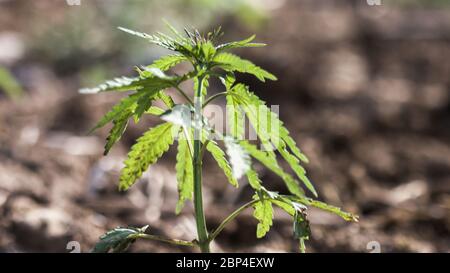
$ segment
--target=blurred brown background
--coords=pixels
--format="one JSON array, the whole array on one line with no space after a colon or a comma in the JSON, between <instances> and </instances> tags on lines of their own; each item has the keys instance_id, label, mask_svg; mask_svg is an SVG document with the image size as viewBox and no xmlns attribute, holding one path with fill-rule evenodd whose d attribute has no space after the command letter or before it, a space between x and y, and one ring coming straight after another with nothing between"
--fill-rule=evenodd
<instances>
[{"instance_id":1,"label":"blurred brown background","mask_svg":"<svg viewBox=\"0 0 450 273\"><path fill-rule=\"evenodd\" d=\"M163 17L178 27L195 26L204 31L221 24L226 34L223 41L247 37L253 33L270 45L262 49L246 49L238 52L279 76L279 82L262 84L249 77L240 77L270 104L280 104L280 115L311 161L307 168L319 191L321 199L360 215L360 223L348 224L330 215L313 210L309 212L313 236L308 244L310 252L368 252L367 243L374 241L380 244L382 252L450 252L450 2L446 0L429 0L381 1L381 6L370 6L364 1L302 0L213 0L119 1L81 0L81 6L70 6L63 0L0 0L0 252L65 252L68 241L78 241L83 251L88 251L103 232L117 226L141 226L150 224L149 233L190 240L195 236L195 225L190 205L179 218L173 214L177 197L174 167L174 151L151 168L137 186L124 195L116 191L118 173L127 150L147 126L157 123L157 119L150 119L138 126L132 125L108 158L101 155L108 127L88 137L85 133L120 96L112 94L89 96L77 94L78 88L93 85L122 74L133 75L132 65L147 64L167 52L116 30L117 25L148 32L164 30ZM256 252L277 252L296 251L296 242L292 240L290 220L278 212L273 228L264 240L255 239L256 223L249 210L225 230L213 247L213 251ZM243 181L239 190L232 189L213 162L207 162L205 173L205 199L208 226L215 227L231 211L250 197L250 190ZM139 242L129 251L176 252L191 250L150 242ZM285 191L282 182L271 173L262 171L262 178L271 190ZM217 92L221 85L213 84L211 92Z\"/></svg>"}]
</instances>

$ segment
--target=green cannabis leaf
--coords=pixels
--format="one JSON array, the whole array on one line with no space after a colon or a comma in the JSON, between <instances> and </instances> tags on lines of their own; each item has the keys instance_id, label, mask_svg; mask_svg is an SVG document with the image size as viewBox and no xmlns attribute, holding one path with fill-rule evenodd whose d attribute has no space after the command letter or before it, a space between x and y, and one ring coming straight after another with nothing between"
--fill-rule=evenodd
<instances>
[{"instance_id":1,"label":"green cannabis leaf","mask_svg":"<svg viewBox=\"0 0 450 273\"><path fill-rule=\"evenodd\" d=\"M246 174L248 181L250 185L254 190L259 191L261 188L262 181L260 179L257 172L251 167L247 172Z\"/></svg>"},{"instance_id":2,"label":"green cannabis leaf","mask_svg":"<svg viewBox=\"0 0 450 273\"><path fill-rule=\"evenodd\" d=\"M236 187L238 186L238 182L236 177L234 176L232 167L230 165L228 161L225 157L225 152L218 146L216 142L212 141L211 141L207 144L206 148L211 154L220 167L223 171L231 185L235 186Z\"/></svg>"},{"instance_id":3,"label":"green cannabis leaf","mask_svg":"<svg viewBox=\"0 0 450 273\"><path fill-rule=\"evenodd\" d=\"M162 71L166 71L175 66L183 62L188 60L185 56L177 54L173 54L175 55L170 55L164 56L161 58L157 60L151 65L147 66L147 68L156 68L161 70Z\"/></svg>"},{"instance_id":4,"label":"green cannabis leaf","mask_svg":"<svg viewBox=\"0 0 450 273\"><path fill-rule=\"evenodd\" d=\"M178 142L178 152L176 158L176 171L178 184L178 188L179 198L176 208L176 213L179 214L183 208L186 200L192 199L193 193L193 171L192 156L189 145L189 139L185 137L184 133L180 131Z\"/></svg>"},{"instance_id":5,"label":"green cannabis leaf","mask_svg":"<svg viewBox=\"0 0 450 273\"><path fill-rule=\"evenodd\" d=\"M120 30L143 39L173 52L156 60L152 64L136 66L136 77L119 77L92 88L84 88L79 92L89 94L115 91L124 94L123 98L106 113L94 127L91 132L112 123L105 145L105 156L124 134L131 119L137 124L148 115L156 116L165 122L147 130L130 149L119 179L119 189L125 191L135 184L146 170L164 154L177 139L177 146L175 170L179 197L175 211L179 215L187 201L193 200L197 232L197 239L190 241L167 239L144 233L145 229L117 228L103 235L93 252L118 252L126 250L136 239L154 240L181 246L199 247L202 252L209 252L209 245L231 221L247 208L254 208L254 218L258 221L256 236L260 238L265 236L273 224L274 206L280 208L292 217L294 238L300 242L300 251L305 252L305 241L310 238L310 226L307 216L307 207L315 207L339 216L347 221L358 221L357 216L325 203L306 196L303 186L317 198L318 194L302 165L310 162L280 119L248 86L236 81L235 73L248 73L263 82L277 79L274 75L253 63L227 51L237 48L260 47L265 45L253 42L255 35L240 41L217 44L218 39L223 35L219 27L205 35L194 29L184 29L184 35L168 24L172 37L163 33L149 34L120 27ZM212 232L208 231L203 209L202 180L203 156L208 152L216 162L231 185L237 187L242 177L246 177L250 186L255 192L253 199L233 212ZM226 99L227 117L230 130L224 134L214 131L204 113L202 108L223 95ZM290 195L283 195L266 189L257 171L259 163L282 179ZM225 88L223 92L208 96L209 83L214 78L219 79ZM171 74L171 69L184 62L189 63L193 69L182 75ZM247 119L259 138L255 142L245 141ZM193 81L194 96L190 96L179 86L188 81ZM169 90L178 92L183 101L177 103L170 95ZM284 170L279 164L278 155L288 164L291 170ZM157 101L162 102L164 106L155 106Z\"/></svg>"},{"instance_id":6,"label":"green cannabis leaf","mask_svg":"<svg viewBox=\"0 0 450 273\"><path fill-rule=\"evenodd\" d=\"M259 222L257 228L257 238L261 238L264 237L269 230L273 223L273 210L272 203L268 200L264 199L261 195L256 194L253 199L260 200L254 206L254 216Z\"/></svg>"},{"instance_id":7,"label":"green cannabis leaf","mask_svg":"<svg viewBox=\"0 0 450 273\"><path fill-rule=\"evenodd\" d=\"M150 130L137 140L137 143L132 147L127 159L124 161L125 166L122 170L120 180L119 189L123 191L129 189L142 175L146 171L150 165L154 163L168 150L170 145L173 143L174 139L171 132L173 125L170 123L164 123Z\"/></svg>"},{"instance_id":8,"label":"green cannabis leaf","mask_svg":"<svg viewBox=\"0 0 450 273\"><path fill-rule=\"evenodd\" d=\"M296 145L294 140L290 137L289 132L275 113L274 113L266 106L265 102L258 98L254 93L250 92L248 87L242 84L236 84L229 92L230 96L233 96L235 101L240 104L242 108L260 139L266 150L271 150L274 145L282 156L294 171L297 176L312 193L316 196L318 195L314 187L307 177L305 169L300 164L300 160L307 162L309 161ZM300 195L298 189L294 189L292 183L287 182L295 192L290 191L294 194Z\"/></svg>"},{"instance_id":9,"label":"green cannabis leaf","mask_svg":"<svg viewBox=\"0 0 450 273\"><path fill-rule=\"evenodd\" d=\"M110 231L109 231L100 237L100 241L96 244L92 250L92 252L97 253L106 253L110 251L115 252L122 252L126 251L129 247L136 239L140 234L144 234L148 226L141 228L123 228L119 227Z\"/></svg>"},{"instance_id":10,"label":"green cannabis leaf","mask_svg":"<svg viewBox=\"0 0 450 273\"><path fill-rule=\"evenodd\" d=\"M107 141L105 145L104 155L107 155L114 144L120 139L122 135L125 131L128 124L128 121L131 115L131 111L123 111L120 116L119 116L113 120L113 126L106 140Z\"/></svg>"},{"instance_id":11,"label":"green cannabis leaf","mask_svg":"<svg viewBox=\"0 0 450 273\"><path fill-rule=\"evenodd\" d=\"M228 43L222 44L216 47L217 51L226 50L237 48L248 47L261 47L266 46L266 44L260 43L250 43L255 39L256 35L253 35L248 38L241 41L230 42Z\"/></svg>"},{"instance_id":12,"label":"green cannabis leaf","mask_svg":"<svg viewBox=\"0 0 450 273\"><path fill-rule=\"evenodd\" d=\"M276 155L273 151L264 151L260 150L254 145L246 141L241 141L241 146L253 157L261 163L267 168L279 176L285 182L286 186L291 193L297 196L304 196L304 191L300 186L298 181L294 179L291 175L285 172L279 165L277 160Z\"/></svg>"},{"instance_id":13,"label":"green cannabis leaf","mask_svg":"<svg viewBox=\"0 0 450 273\"><path fill-rule=\"evenodd\" d=\"M221 53L216 55L214 59L215 65L227 71L231 72L235 71L243 73L248 73L253 75L263 82L267 79L272 80L278 80L274 75L270 73L258 66L247 60L242 59L234 54L228 53Z\"/></svg>"},{"instance_id":14,"label":"green cannabis leaf","mask_svg":"<svg viewBox=\"0 0 450 273\"><path fill-rule=\"evenodd\" d=\"M311 233L309 222L306 218L306 215L300 212L296 211L296 213L294 217L294 238L299 240L300 244L300 251L302 252L306 252L306 250L304 242L305 240L309 240Z\"/></svg>"}]
</instances>

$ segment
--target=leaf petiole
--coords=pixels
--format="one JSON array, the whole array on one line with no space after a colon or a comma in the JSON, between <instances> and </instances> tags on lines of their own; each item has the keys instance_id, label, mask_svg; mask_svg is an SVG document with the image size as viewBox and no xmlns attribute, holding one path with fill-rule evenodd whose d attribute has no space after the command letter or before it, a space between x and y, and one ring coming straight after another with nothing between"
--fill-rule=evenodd
<instances>
[{"instance_id":1,"label":"leaf petiole","mask_svg":"<svg viewBox=\"0 0 450 273\"><path fill-rule=\"evenodd\" d=\"M211 233L208 239L210 242L214 240L226 226L229 223L233 220L241 213L248 208L252 207L254 205L263 200L258 199L257 200L253 200L245 204L236 210L223 220L219 226Z\"/></svg>"},{"instance_id":2,"label":"leaf petiole","mask_svg":"<svg viewBox=\"0 0 450 273\"><path fill-rule=\"evenodd\" d=\"M216 94L208 98L204 104L203 104L202 108L204 108L210 103L214 100L220 97L224 96L228 94L228 92L222 92L217 94Z\"/></svg>"},{"instance_id":3,"label":"leaf petiole","mask_svg":"<svg viewBox=\"0 0 450 273\"><path fill-rule=\"evenodd\" d=\"M187 95L179 86L174 86L174 87L178 92L180 94L189 102L189 104L193 106L194 104L194 103Z\"/></svg>"},{"instance_id":4,"label":"leaf petiole","mask_svg":"<svg viewBox=\"0 0 450 273\"><path fill-rule=\"evenodd\" d=\"M150 240L162 242L174 245L185 246L192 247L197 246L197 244L195 240L190 242L191 241L180 240L176 239L172 239L164 238L159 236L147 234L137 234L137 235L132 236L136 238Z\"/></svg>"}]
</instances>

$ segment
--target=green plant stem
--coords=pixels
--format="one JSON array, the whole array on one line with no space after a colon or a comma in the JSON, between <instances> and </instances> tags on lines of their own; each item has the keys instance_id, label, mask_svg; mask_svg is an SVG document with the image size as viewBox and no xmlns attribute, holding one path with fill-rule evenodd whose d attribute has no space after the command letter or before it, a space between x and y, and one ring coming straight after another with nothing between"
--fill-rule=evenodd
<instances>
[{"instance_id":1,"label":"green plant stem","mask_svg":"<svg viewBox=\"0 0 450 273\"><path fill-rule=\"evenodd\" d=\"M305 241L302 237L300 240L299 238L299 249L301 253L306 253L306 250Z\"/></svg>"},{"instance_id":2,"label":"green plant stem","mask_svg":"<svg viewBox=\"0 0 450 273\"><path fill-rule=\"evenodd\" d=\"M194 155L193 159L194 177L194 202L195 216L197 228L198 240L198 244L200 248L203 253L208 253L210 252L207 228L204 213L203 207L202 192L202 160L201 156L202 144L202 128L198 126L194 126ZM194 120L197 124L201 124L202 116L202 103L203 97L202 90L204 77L200 76L198 79L198 88L195 95L195 109Z\"/></svg>"},{"instance_id":3,"label":"green plant stem","mask_svg":"<svg viewBox=\"0 0 450 273\"><path fill-rule=\"evenodd\" d=\"M210 103L217 98L222 97L220 96L224 96L228 94L228 92L222 92L217 94L216 94L208 98L206 102L204 103L202 107L204 108L205 107Z\"/></svg>"},{"instance_id":4,"label":"green plant stem","mask_svg":"<svg viewBox=\"0 0 450 273\"><path fill-rule=\"evenodd\" d=\"M156 241L162 242L174 245L185 246L193 247L196 246L196 243L182 240L174 239L169 239L154 235L146 234L140 234L136 236L136 238L143 239L151 240Z\"/></svg>"},{"instance_id":5,"label":"green plant stem","mask_svg":"<svg viewBox=\"0 0 450 273\"><path fill-rule=\"evenodd\" d=\"M259 199L248 202L236 210L227 217L222 222L211 234L208 239L210 242L214 240L226 226L227 224L233 220L242 212L246 209L261 201L260 199Z\"/></svg>"}]
</instances>

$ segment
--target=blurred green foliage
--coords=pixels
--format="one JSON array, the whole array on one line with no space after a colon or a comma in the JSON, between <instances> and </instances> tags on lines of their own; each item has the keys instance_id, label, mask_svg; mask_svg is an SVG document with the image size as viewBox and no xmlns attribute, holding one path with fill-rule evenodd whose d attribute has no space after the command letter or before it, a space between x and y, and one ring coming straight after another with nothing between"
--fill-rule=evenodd
<instances>
[{"instance_id":1,"label":"blurred green foliage","mask_svg":"<svg viewBox=\"0 0 450 273\"><path fill-rule=\"evenodd\" d=\"M0 90L6 93L9 98L15 99L21 96L23 92L21 85L18 82L15 78L10 72L10 71L5 68L0 66Z\"/></svg>"},{"instance_id":2,"label":"blurred green foliage","mask_svg":"<svg viewBox=\"0 0 450 273\"><path fill-rule=\"evenodd\" d=\"M257 9L246 0L172 0L156 1L152 0L114 1L97 0L95 1L85 1L79 6L62 6L56 11L62 14L59 20L54 19L50 20L41 14L27 20L32 50L35 56L49 62L63 65L62 69L71 71L73 67L78 67L84 63L88 65L101 59L102 63L112 57L117 61L126 60L134 63L141 60L147 55L153 60L166 52L161 50L143 51L140 43L135 41L130 44L122 33L115 31L114 27L122 26L149 32L163 28L163 19L173 22L175 26L191 26L201 29L207 28L212 22L216 24L228 16L233 16L243 24L252 27L256 27L265 19L264 12Z\"/></svg>"}]
</instances>

